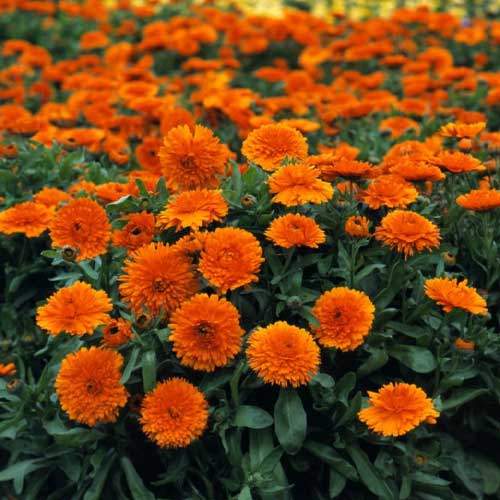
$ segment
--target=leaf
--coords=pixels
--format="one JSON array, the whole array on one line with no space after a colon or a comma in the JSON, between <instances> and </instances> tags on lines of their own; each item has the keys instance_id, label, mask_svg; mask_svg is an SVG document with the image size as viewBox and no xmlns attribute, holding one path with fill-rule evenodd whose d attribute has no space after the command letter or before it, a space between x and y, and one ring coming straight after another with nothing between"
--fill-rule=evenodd
<instances>
[{"instance_id":1,"label":"leaf","mask_svg":"<svg viewBox=\"0 0 500 500\"><path fill-rule=\"evenodd\" d=\"M305 439L307 427L307 417L300 398L295 389L282 388L274 409L274 416L275 432L279 442L282 445L286 452L293 455L299 451Z\"/></svg>"},{"instance_id":2,"label":"leaf","mask_svg":"<svg viewBox=\"0 0 500 500\"><path fill-rule=\"evenodd\" d=\"M240 492L237 497L237 500L252 500L253 497L252 496L251 491L249 486L244 486L244 487Z\"/></svg>"},{"instance_id":3,"label":"leaf","mask_svg":"<svg viewBox=\"0 0 500 500\"><path fill-rule=\"evenodd\" d=\"M253 429L262 429L270 426L273 422L272 416L267 412L259 407L247 405L242 405L237 408L234 420L234 425L238 427L247 427Z\"/></svg>"},{"instance_id":4,"label":"leaf","mask_svg":"<svg viewBox=\"0 0 500 500\"><path fill-rule=\"evenodd\" d=\"M346 483L346 478L342 475L330 468L329 479L329 499L333 499L337 497L341 494L345 487Z\"/></svg>"},{"instance_id":5,"label":"leaf","mask_svg":"<svg viewBox=\"0 0 500 500\"><path fill-rule=\"evenodd\" d=\"M308 450L311 454L325 463L350 480L355 481L359 478L355 468L332 447L321 443L310 440L307 440L304 444L304 448Z\"/></svg>"},{"instance_id":6,"label":"leaf","mask_svg":"<svg viewBox=\"0 0 500 500\"><path fill-rule=\"evenodd\" d=\"M24 479L27 475L34 471L43 467L46 465L45 461L41 459L32 459L18 462L3 469L0 473L0 482L8 481L13 480L20 477ZM22 490L22 482L21 484L21 492Z\"/></svg>"},{"instance_id":7,"label":"leaf","mask_svg":"<svg viewBox=\"0 0 500 500\"><path fill-rule=\"evenodd\" d=\"M250 430L249 435L249 449L250 465L252 470L256 470L264 459L273 449L273 437L270 429L267 429L261 430Z\"/></svg>"},{"instance_id":8,"label":"leaf","mask_svg":"<svg viewBox=\"0 0 500 500\"><path fill-rule=\"evenodd\" d=\"M92 483L85 493L83 500L100 500L102 497L102 492L104 488L110 469L113 464L115 458L114 456L104 461L98 469L93 479Z\"/></svg>"},{"instance_id":9,"label":"leaf","mask_svg":"<svg viewBox=\"0 0 500 500\"><path fill-rule=\"evenodd\" d=\"M204 393L208 395L214 391L221 386L224 385L230 381L232 377L232 371L225 371L221 370L214 373L209 373L205 375L199 385L199 389Z\"/></svg>"},{"instance_id":10,"label":"leaf","mask_svg":"<svg viewBox=\"0 0 500 500\"><path fill-rule=\"evenodd\" d=\"M418 373L427 373L431 372L436 368L437 364L435 357L428 349L419 346L401 345L396 345L389 350L389 354L406 366Z\"/></svg>"},{"instance_id":11,"label":"leaf","mask_svg":"<svg viewBox=\"0 0 500 500\"><path fill-rule=\"evenodd\" d=\"M482 395L489 393L489 390L485 388L479 389L458 389L453 392L451 397L444 401L442 403L441 411L445 411L457 408Z\"/></svg>"},{"instance_id":12,"label":"leaf","mask_svg":"<svg viewBox=\"0 0 500 500\"><path fill-rule=\"evenodd\" d=\"M136 367L136 362L140 351L139 348L135 347L132 351L126 366L122 374L120 381L121 384L126 384L129 379L131 374L134 370Z\"/></svg>"},{"instance_id":13,"label":"leaf","mask_svg":"<svg viewBox=\"0 0 500 500\"><path fill-rule=\"evenodd\" d=\"M154 387L156 383L156 355L155 351L151 350L146 352L143 357L142 362L143 387L145 393L150 392Z\"/></svg>"},{"instance_id":14,"label":"leaf","mask_svg":"<svg viewBox=\"0 0 500 500\"><path fill-rule=\"evenodd\" d=\"M386 364L389 358L388 354L384 348L370 348L369 350L370 354L369 358L362 364L358 367L357 372L358 377L363 377L375 371L380 368Z\"/></svg>"},{"instance_id":15,"label":"leaf","mask_svg":"<svg viewBox=\"0 0 500 500\"><path fill-rule=\"evenodd\" d=\"M470 457L479 471L483 480L484 493L488 495L493 495L500 491L500 466L491 461L482 455L474 453Z\"/></svg>"},{"instance_id":16,"label":"leaf","mask_svg":"<svg viewBox=\"0 0 500 500\"><path fill-rule=\"evenodd\" d=\"M320 385L322 387L328 389L333 388L335 385L335 381L332 376L329 375L325 373L318 373L312 376L312 383L316 383Z\"/></svg>"},{"instance_id":17,"label":"leaf","mask_svg":"<svg viewBox=\"0 0 500 500\"><path fill-rule=\"evenodd\" d=\"M343 403L345 406L349 405L348 401L348 397L350 393L354 388L356 383L356 376L353 372L349 372L343 376L340 380L338 380L335 388L335 392L339 401Z\"/></svg>"},{"instance_id":18,"label":"leaf","mask_svg":"<svg viewBox=\"0 0 500 500\"><path fill-rule=\"evenodd\" d=\"M279 446L275 447L264 459L260 465L258 469L259 472L264 475L271 474L278 464L283 454L283 449Z\"/></svg>"},{"instance_id":19,"label":"leaf","mask_svg":"<svg viewBox=\"0 0 500 500\"><path fill-rule=\"evenodd\" d=\"M125 474L126 480L133 500L155 500L156 498L145 486L142 480L136 471L132 463L129 458L124 456L120 460L121 466Z\"/></svg>"}]
</instances>

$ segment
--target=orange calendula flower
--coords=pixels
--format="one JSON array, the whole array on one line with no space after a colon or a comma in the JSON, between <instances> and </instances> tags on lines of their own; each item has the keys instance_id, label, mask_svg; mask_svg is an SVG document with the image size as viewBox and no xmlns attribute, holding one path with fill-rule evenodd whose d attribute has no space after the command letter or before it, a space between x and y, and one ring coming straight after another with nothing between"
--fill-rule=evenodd
<instances>
[{"instance_id":1,"label":"orange calendula flower","mask_svg":"<svg viewBox=\"0 0 500 500\"><path fill-rule=\"evenodd\" d=\"M468 210L481 211L488 211L500 207L500 191L495 189L480 189L476 190L472 190L468 193L458 196L456 199L457 204Z\"/></svg>"},{"instance_id":2,"label":"orange calendula flower","mask_svg":"<svg viewBox=\"0 0 500 500\"><path fill-rule=\"evenodd\" d=\"M373 431L387 437L391 436L395 437L403 435L414 429L423 422L435 424L440 413L435 409L432 401L422 389L413 384L399 383L390 383L385 385L377 392L368 391L370 406L362 410L358 414L359 419L366 424Z\"/></svg>"},{"instance_id":3,"label":"orange calendula flower","mask_svg":"<svg viewBox=\"0 0 500 500\"><path fill-rule=\"evenodd\" d=\"M481 164L480 160L470 155L456 151L443 151L434 157L431 162L452 173L463 173L477 171L482 171L487 170L485 166Z\"/></svg>"},{"instance_id":4,"label":"orange calendula flower","mask_svg":"<svg viewBox=\"0 0 500 500\"><path fill-rule=\"evenodd\" d=\"M189 258L171 246L160 243L150 243L133 252L126 261L123 269L124 274L117 279L121 282L119 288L123 301L129 304L133 312L138 315L142 313L145 307L150 314L157 315L163 310L167 316L183 302L198 290L199 284L196 278Z\"/></svg>"},{"instance_id":5,"label":"orange calendula flower","mask_svg":"<svg viewBox=\"0 0 500 500\"><path fill-rule=\"evenodd\" d=\"M404 208L417 199L418 193L414 186L398 176L394 175L381 175L371 182L367 189L359 193L359 198L372 209L378 209L383 206L391 208L397 207Z\"/></svg>"},{"instance_id":6,"label":"orange calendula flower","mask_svg":"<svg viewBox=\"0 0 500 500\"><path fill-rule=\"evenodd\" d=\"M330 163L325 160L323 164L319 166L321 173L321 177L327 181L331 181L338 177L342 177L348 179L352 179L365 177L369 174L373 167L371 163L356 160L352 158L348 158L344 157L336 158L332 155L332 160Z\"/></svg>"},{"instance_id":7,"label":"orange calendula flower","mask_svg":"<svg viewBox=\"0 0 500 500\"><path fill-rule=\"evenodd\" d=\"M124 344L134 337L134 333L132 331L130 322L122 318L112 319L105 325L103 332L103 338L101 342L103 346L110 347L117 347Z\"/></svg>"},{"instance_id":8,"label":"orange calendula flower","mask_svg":"<svg viewBox=\"0 0 500 500\"><path fill-rule=\"evenodd\" d=\"M93 289L89 284L80 281L59 290L49 297L47 304L38 308L36 320L38 326L53 335L58 335L64 332L74 335L92 334L95 328L100 325L108 322L109 318L108 312L112 310L112 303L105 291Z\"/></svg>"},{"instance_id":9,"label":"orange calendula flower","mask_svg":"<svg viewBox=\"0 0 500 500\"><path fill-rule=\"evenodd\" d=\"M257 239L249 232L239 228L225 227L206 234L199 264L199 270L208 281L219 289L221 293L258 281L257 273L259 272L261 264L264 260L262 256L262 249Z\"/></svg>"},{"instance_id":10,"label":"orange calendula flower","mask_svg":"<svg viewBox=\"0 0 500 500\"><path fill-rule=\"evenodd\" d=\"M363 292L343 287L338 287L324 293L316 302L312 310L313 315L317 318L319 326L313 330L320 344L326 347L334 347L342 351L350 351L355 349L364 342L365 337L369 334L374 318L375 308L368 296Z\"/></svg>"},{"instance_id":11,"label":"orange calendula flower","mask_svg":"<svg viewBox=\"0 0 500 500\"><path fill-rule=\"evenodd\" d=\"M127 224L120 230L113 231L112 238L112 242L114 246L125 247L130 251L135 250L151 242L155 234L155 219L154 215L143 210L141 213L133 213L129 215Z\"/></svg>"},{"instance_id":12,"label":"orange calendula flower","mask_svg":"<svg viewBox=\"0 0 500 500\"><path fill-rule=\"evenodd\" d=\"M127 390L120 382L123 359L122 355L112 350L90 347L90 349L83 348L66 356L62 362L55 384L56 391L62 408L72 420L91 426L101 423L116 422L120 407L125 406L128 396Z\"/></svg>"},{"instance_id":13,"label":"orange calendula flower","mask_svg":"<svg viewBox=\"0 0 500 500\"><path fill-rule=\"evenodd\" d=\"M0 377L5 377L10 375L14 375L16 372L16 367L14 363L10 362L11 363L4 364L0 364Z\"/></svg>"},{"instance_id":14,"label":"orange calendula flower","mask_svg":"<svg viewBox=\"0 0 500 500\"><path fill-rule=\"evenodd\" d=\"M230 153L227 147L219 142L211 130L200 125L195 125L193 132L188 125L179 125L168 132L164 139L164 146L160 148L159 155L162 172L170 189L177 191L217 187L220 183L220 178L224 173L229 159Z\"/></svg>"},{"instance_id":15,"label":"orange calendula flower","mask_svg":"<svg viewBox=\"0 0 500 500\"><path fill-rule=\"evenodd\" d=\"M299 214L287 214L273 220L269 227L265 232L266 237L275 244L284 248L291 248L295 246L305 246L311 248L316 248L327 239L324 232L313 219Z\"/></svg>"},{"instance_id":16,"label":"orange calendula flower","mask_svg":"<svg viewBox=\"0 0 500 500\"><path fill-rule=\"evenodd\" d=\"M268 124L251 131L243 142L242 148L242 152L249 161L252 161L267 171L273 171L279 168L283 161L287 158L291 159L302 160L306 158L308 150L307 142L304 136L296 129L282 124Z\"/></svg>"},{"instance_id":17,"label":"orange calendula flower","mask_svg":"<svg viewBox=\"0 0 500 500\"><path fill-rule=\"evenodd\" d=\"M177 231L187 228L191 228L197 230L201 227L215 221L219 221L228 214L228 206L222 194L222 190L217 190L199 189L201 190L187 191L183 192L169 200L167 207L158 216L158 221L159 225L166 228L175 226Z\"/></svg>"},{"instance_id":18,"label":"orange calendula flower","mask_svg":"<svg viewBox=\"0 0 500 500\"><path fill-rule=\"evenodd\" d=\"M390 117L385 119L380 122L379 127L380 132L388 131L390 133L390 137L394 139L398 138L406 132L412 130L414 130L416 134L421 130L417 122L407 117L396 116L394 117Z\"/></svg>"},{"instance_id":19,"label":"orange calendula flower","mask_svg":"<svg viewBox=\"0 0 500 500\"><path fill-rule=\"evenodd\" d=\"M475 343L472 341L466 341L460 338L457 338L454 343L455 347L459 349L469 351L473 351L475 348Z\"/></svg>"},{"instance_id":20,"label":"orange calendula flower","mask_svg":"<svg viewBox=\"0 0 500 500\"><path fill-rule=\"evenodd\" d=\"M375 238L391 248L395 248L400 252L404 253L406 258L414 253L438 247L441 239L439 229L430 221L416 212L400 210L395 210L384 217L375 231Z\"/></svg>"},{"instance_id":21,"label":"orange calendula flower","mask_svg":"<svg viewBox=\"0 0 500 500\"><path fill-rule=\"evenodd\" d=\"M28 237L37 237L47 229L53 216L53 210L40 203L28 202L24 202L13 206L12 207L0 212L0 233L10 234L19 233L23 233Z\"/></svg>"},{"instance_id":22,"label":"orange calendula flower","mask_svg":"<svg viewBox=\"0 0 500 500\"><path fill-rule=\"evenodd\" d=\"M439 278L434 278L426 281L425 286L425 294L440 305L445 312L449 313L455 308L463 309L473 314L487 314L487 304L484 298L478 293L474 287L467 286L468 281L466 279L459 283L457 279Z\"/></svg>"},{"instance_id":23,"label":"orange calendula flower","mask_svg":"<svg viewBox=\"0 0 500 500\"><path fill-rule=\"evenodd\" d=\"M468 123L464 123L458 122L456 123L449 123L441 127L439 134L443 137L463 138L467 138L471 139L477 137L486 127L486 122Z\"/></svg>"},{"instance_id":24,"label":"orange calendula flower","mask_svg":"<svg viewBox=\"0 0 500 500\"><path fill-rule=\"evenodd\" d=\"M169 338L173 345L173 350L180 359L182 364L196 369L210 372L225 365L241 350L241 338L244 332L239 325L240 316L237 309L228 301L215 295L198 294L182 304L172 315L169 327L172 331Z\"/></svg>"},{"instance_id":25,"label":"orange calendula flower","mask_svg":"<svg viewBox=\"0 0 500 500\"><path fill-rule=\"evenodd\" d=\"M202 435L207 426L208 416L208 404L203 395L196 387L183 378L173 377L157 384L155 388L143 398L140 421L145 434L160 447L169 448L180 448L185 447Z\"/></svg>"},{"instance_id":26,"label":"orange calendula flower","mask_svg":"<svg viewBox=\"0 0 500 500\"><path fill-rule=\"evenodd\" d=\"M260 327L255 330L248 339L248 347L246 351L249 366L267 383L276 384L283 387L290 386L297 387L308 383L313 375L317 373L320 361L320 351L311 334L306 330L287 323L283 321L278 321L264 328Z\"/></svg>"},{"instance_id":27,"label":"orange calendula flower","mask_svg":"<svg viewBox=\"0 0 500 500\"><path fill-rule=\"evenodd\" d=\"M344 227L345 231L348 235L352 237L365 238L370 236L369 227L370 223L369 219L363 216L350 216L346 221Z\"/></svg>"},{"instance_id":28,"label":"orange calendula flower","mask_svg":"<svg viewBox=\"0 0 500 500\"><path fill-rule=\"evenodd\" d=\"M415 161L403 158L402 160L389 168L390 173L397 175L409 181L438 181L445 178L445 174L437 166L421 161Z\"/></svg>"},{"instance_id":29,"label":"orange calendula flower","mask_svg":"<svg viewBox=\"0 0 500 500\"><path fill-rule=\"evenodd\" d=\"M319 178L320 172L315 167L301 163L299 164L289 164L282 167L270 176L268 180L270 192L275 195L272 201L281 203L287 206L294 206L307 203L320 204L329 200L333 197L333 186Z\"/></svg>"},{"instance_id":30,"label":"orange calendula flower","mask_svg":"<svg viewBox=\"0 0 500 500\"><path fill-rule=\"evenodd\" d=\"M47 207L57 207L59 204L70 200L71 196L66 192L56 188L49 187L45 187L34 195L33 198L34 202L45 205Z\"/></svg>"},{"instance_id":31,"label":"orange calendula flower","mask_svg":"<svg viewBox=\"0 0 500 500\"><path fill-rule=\"evenodd\" d=\"M66 205L57 211L52 220L50 226L50 236L52 240L52 246L59 247L70 246L78 251L76 260L80 261L93 258L107 251L108 242L111 236L110 225L105 210L96 202L88 198L77 198L72 200Z\"/></svg>"}]
</instances>

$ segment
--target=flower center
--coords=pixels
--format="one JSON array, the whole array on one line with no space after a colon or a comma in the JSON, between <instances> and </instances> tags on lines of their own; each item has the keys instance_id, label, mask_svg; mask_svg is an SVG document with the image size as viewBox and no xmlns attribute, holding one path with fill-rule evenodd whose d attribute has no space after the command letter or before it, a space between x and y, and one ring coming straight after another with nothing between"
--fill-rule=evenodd
<instances>
[{"instance_id":1,"label":"flower center","mask_svg":"<svg viewBox=\"0 0 500 500\"><path fill-rule=\"evenodd\" d=\"M98 382L91 380L87 382L86 389L89 394L96 395L101 392L101 384Z\"/></svg>"},{"instance_id":2,"label":"flower center","mask_svg":"<svg viewBox=\"0 0 500 500\"><path fill-rule=\"evenodd\" d=\"M173 419L175 420L179 418L180 418L181 414L177 409L173 408L168 408L167 411L168 415Z\"/></svg>"},{"instance_id":3,"label":"flower center","mask_svg":"<svg viewBox=\"0 0 500 500\"><path fill-rule=\"evenodd\" d=\"M201 323L197 325L196 329L197 333L201 336L206 336L210 333L211 333L212 328L210 324L207 322L201 322Z\"/></svg>"},{"instance_id":4,"label":"flower center","mask_svg":"<svg viewBox=\"0 0 500 500\"><path fill-rule=\"evenodd\" d=\"M140 229L142 228L136 227L131 231L131 233L133 236L137 236L141 234L142 230Z\"/></svg>"},{"instance_id":5,"label":"flower center","mask_svg":"<svg viewBox=\"0 0 500 500\"><path fill-rule=\"evenodd\" d=\"M165 292L167 288L167 284L165 282L162 278L155 278L153 282L153 290L160 293Z\"/></svg>"},{"instance_id":6,"label":"flower center","mask_svg":"<svg viewBox=\"0 0 500 500\"><path fill-rule=\"evenodd\" d=\"M182 167L188 170L193 170L196 168L196 164L194 155L192 153L188 155L181 158L180 163Z\"/></svg>"}]
</instances>

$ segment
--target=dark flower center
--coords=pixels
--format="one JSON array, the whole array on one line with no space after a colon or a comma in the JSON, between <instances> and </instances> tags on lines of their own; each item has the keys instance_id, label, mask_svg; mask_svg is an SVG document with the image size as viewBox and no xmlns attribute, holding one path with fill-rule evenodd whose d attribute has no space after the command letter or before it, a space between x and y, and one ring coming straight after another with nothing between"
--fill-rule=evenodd
<instances>
[{"instance_id":1,"label":"dark flower center","mask_svg":"<svg viewBox=\"0 0 500 500\"><path fill-rule=\"evenodd\" d=\"M98 394L100 392L101 388L101 384L95 381L88 381L86 387L88 393L94 395Z\"/></svg>"}]
</instances>

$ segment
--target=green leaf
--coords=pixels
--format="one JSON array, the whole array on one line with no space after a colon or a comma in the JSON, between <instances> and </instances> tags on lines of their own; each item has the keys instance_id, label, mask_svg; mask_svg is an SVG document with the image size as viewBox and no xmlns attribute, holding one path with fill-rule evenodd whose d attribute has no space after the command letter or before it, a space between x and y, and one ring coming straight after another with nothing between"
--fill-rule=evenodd
<instances>
[{"instance_id":1,"label":"green leaf","mask_svg":"<svg viewBox=\"0 0 500 500\"><path fill-rule=\"evenodd\" d=\"M115 458L114 456L106 459L97 470L97 472L94 477L92 483L88 489L85 493L83 500L100 500L102 497L102 492L104 488L108 475Z\"/></svg>"},{"instance_id":2,"label":"green leaf","mask_svg":"<svg viewBox=\"0 0 500 500\"><path fill-rule=\"evenodd\" d=\"M302 446L306 435L307 425L307 417L300 398L295 389L282 388L274 409L274 414L275 432L279 442L288 454L294 454L298 452Z\"/></svg>"},{"instance_id":3,"label":"green leaf","mask_svg":"<svg viewBox=\"0 0 500 500\"><path fill-rule=\"evenodd\" d=\"M329 489L328 491L330 499L334 499L340 495L344 489L346 484L346 478L341 474L330 468L329 479Z\"/></svg>"},{"instance_id":4,"label":"green leaf","mask_svg":"<svg viewBox=\"0 0 500 500\"><path fill-rule=\"evenodd\" d=\"M266 411L258 407L247 405L242 405L237 408L234 420L234 425L238 427L247 427L251 429L262 429L270 426L273 422L272 416Z\"/></svg>"},{"instance_id":5,"label":"green leaf","mask_svg":"<svg viewBox=\"0 0 500 500\"><path fill-rule=\"evenodd\" d=\"M458 389L453 392L451 397L443 401L442 404L441 411L445 411L457 408L482 395L489 393L489 390L485 388L475 389L469 389Z\"/></svg>"},{"instance_id":6,"label":"green leaf","mask_svg":"<svg viewBox=\"0 0 500 500\"><path fill-rule=\"evenodd\" d=\"M348 372L339 380L338 380L335 388L335 392L338 400L344 404L345 406L349 405L348 401L348 397L350 393L354 388L356 384L356 376L354 372Z\"/></svg>"},{"instance_id":7,"label":"green leaf","mask_svg":"<svg viewBox=\"0 0 500 500\"><path fill-rule=\"evenodd\" d=\"M264 459L273 449L273 438L271 430L267 428L268 429L250 430L249 435L249 447L250 465L252 470L257 470L258 467Z\"/></svg>"},{"instance_id":8,"label":"green leaf","mask_svg":"<svg viewBox=\"0 0 500 500\"><path fill-rule=\"evenodd\" d=\"M120 461L123 472L124 471L127 483L133 500L155 500L156 498L145 486L142 480L136 471L132 463L128 457L121 457Z\"/></svg>"},{"instance_id":9,"label":"green leaf","mask_svg":"<svg viewBox=\"0 0 500 500\"><path fill-rule=\"evenodd\" d=\"M500 466L479 454L473 453L470 457L479 471L483 480L484 493L488 495L493 495L500 491Z\"/></svg>"},{"instance_id":10,"label":"green leaf","mask_svg":"<svg viewBox=\"0 0 500 500\"><path fill-rule=\"evenodd\" d=\"M312 376L312 383L316 383L320 385L322 387L328 389L333 388L335 385L335 381L332 376L329 375L325 373L318 373Z\"/></svg>"},{"instance_id":11,"label":"green leaf","mask_svg":"<svg viewBox=\"0 0 500 500\"><path fill-rule=\"evenodd\" d=\"M132 373L136 367L136 363L140 350L137 346L132 351L122 375L120 382L122 384L126 384L128 381Z\"/></svg>"},{"instance_id":12,"label":"green leaf","mask_svg":"<svg viewBox=\"0 0 500 500\"><path fill-rule=\"evenodd\" d=\"M253 497L252 496L251 491L249 486L244 486L244 487L240 492L238 495L237 500L252 500Z\"/></svg>"},{"instance_id":13,"label":"green leaf","mask_svg":"<svg viewBox=\"0 0 500 500\"><path fill-rule=\"evenodd\" d=\"M0 482L2 482L16 479L17 478L22 478L24 479L27 475L36 470L42 468L46 466L46 462L41 459L34 459L30 460L27 460L15 463L0 471ZM22 490L22 482L21 484L21 492Z\"/></svg>"},{"instance_id":14,"label":"green leaf","mask_svg":"<svg viewBox=\"0 0 500 500\"><path fill-rule=\"evenodd\" d=\"M279 446L275 447L264 459L257 470L263 475L267 475L272 473L280 461L283 454L283 449Z\"/></svg>"},{"instance_id":15,"label":"green leaf","mask_svg":"<svg viewBox=\"0 0 500 500\"><path fill-rule=\"evenodd\" d=\"M156 383L156 355L155 351L151 350L152 351L146 351L142 359L142 366L143 384L144 392L147 393L151 391L154 387Z\"/></svg>"},{"instance_id":16,"label":"green leaf","mask_svg":"<svg viewBox=\"0 0 500 500\"><path fill-rule=\"evenodd\" d=\"M406 366L418 373L428 373L436 369L437 363L435 357L428 349L419 346L401 345L395 345L390 349L389 354Z\"/></svg>"},{"instance_id":17,"label":"green leaf","mask_svg":"<svg viewBox=\"0 0 500 500\"><path fill-rule=\"evenodd\" d=\"M307 440L304 444L304 448L308 450L312 455L319 459L350 480L355 481L359 478L355 468L332 447L321 443L310 440Z\"/></svg>"},{"instance_id":18,"label":"green leaf","mask_svg":"<svg viewBox=\"0 0 500 500\"><path fill-rule=\"evenodd\" d=\"M370 356L367 360L358 367L357 372L358 377L363 377L377 370L386 364L389 358L388 354L384 348L369 348Z\"/></svg>"}]
</instances>

